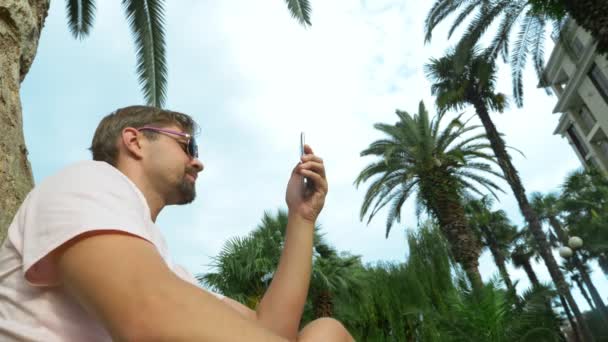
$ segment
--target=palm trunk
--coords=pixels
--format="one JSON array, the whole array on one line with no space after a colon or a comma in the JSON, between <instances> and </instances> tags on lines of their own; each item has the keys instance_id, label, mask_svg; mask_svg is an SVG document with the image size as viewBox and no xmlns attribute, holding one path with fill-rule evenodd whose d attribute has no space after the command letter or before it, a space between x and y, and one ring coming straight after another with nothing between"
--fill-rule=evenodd
<instances>
[{"instance_id":1,"label":"palm trunk","mask_svg":"<svg viewBox=\"0 0 608 342\"><path fill-rule=\"evenodd\" d=\"M588 294L580 279L581 278L576 277L572 279L576 282L576 283L579 288L580 291L583 296L592 310L595 310L595 307L592 300L590 299Z\"/></svg>"},{"instance_id":2,"label":"palm trunk","mask_svg":"<svg viewBox=\"0 0 608 342\"><path fill-rule=\"evenodd\" d=\"M575 252L572 258L573 263L581 275L583 281L588 288L595 305L599 310L601 315L606 322L608 322L608 310L605 305L600 294L598 292L585 268L583 263ZM568 245L568 237L556 217L551 216L549 219L550 224L558 236L563 245ZM584 288L580 283L580 279L576 279L577 283L586 300L589 302L588 296ZM590 304L592 309L594 306Z\"/></svg>"},{"instance_id":3,"label":"palm trunk","mask_svg":"<svg viewBox=\"0 0 608 342\"><path fill-rule=\"evenodd\" d=\"M540 287L540 283L533 269L529 260L525 260L522 264L522 266L524 269L533 287L537 288Z\"/></svg>"},{"instance_id":4,"label":"palm trunk","mask_svg":"<svg viewBox=\"0 0 608 342\"><path fill-rule=\"evenodd\" d=\"M565 297L573 312L586 338L585 341L594 341L593 337L573 297L562 273L559 268L557 263L551 252L548 242L544 234L538 217L530 205L526 196L525 190L522 184L516 169L512 164L509 154L507 153L505 144L498 132L490 117L485 104L480 96L471 96L470 98L485 129L488 139L504 175L512 190L519 205L520 209L537 244L539 253L543 259L547 268L558 291Z\"/></svg>"},{"instance_id":5,"label":"palm trunk","mask_svg":"<svg viewBox=\"0 0 608 342\"><path fill-rule=\"evenodd\" d=\"M495 237L493 233L485 226L481 225L482 232L486 237L488 243L488 247L490 250L498 269L501 276L507 288L512 294L516 294L515 290L506 267L506 259L503 254L499 247Z\"/></svg>"},{"instance_id":6,"label":"palm trunk","mask_svg":"<svg viewBox=\"0 0 608 342\"><path fill-rule=\"evenodd\" d=\"M565 312L569 322L572 329L572 332L574 339L575 342L581 342L581 338L579 330L577 325L573 318L571 311L565 299L562 295L559 295L560 301Z\"/></svg>"},{"instance_id":7,"label":"palm trunk","mask_svg":"<svg viewBox=\"0 0 608 342\"><path fill-rule=\"evenodd\" d=\"M333 302L331 294L327 291L323 291L317 295L313 299L313 305L315 318L329 317L333 317Z\"/></svg>"},{"instance_id":8,"label":"palm trunk","mask_svg":"<svg viewBox=\"0 0 608 342\"><path fill-rule=\"evenodd\" d=\"M464 209L461 203L455 199L459 198L456 193L445 192L438 188L438 184L443 184L439 180L430 184L421 184L422 191L428 187L434 188L429 190L436 194L440 194L438 199L432 201L430 207L437 218L442 232L448 241L454 260L462 266L475 292L479 294L483 286L482 279L479 270L479 257L481 248L475 236L469 226L466 218ZM443 175L437 175L439 179Z\"/></svg>"},{"instance_id":9,"label":"palm trunk","mask_svg":"<svg viewBox=\"0 0 608 342\"><path fill-rule=\"evenodd\" d=\"M0 5L0 133L0 188L0 236L0 242L4 240L9 225L15 213L27 194L33 186L33 177L27 154L23 132L22 111L20 97L20 86L30 68L36 53L41 30L47 15L49 6L49 0L24 1L20 0L3 0Z\"/></svg>"},{"instance_id":10,"label":"palm trunk","mask_svg":"<svg viewBox=\"0 0 608 342\"><path fill-rule=\"evenodd\" d=\"M597 261L602 271L605 275L608 275L608 258L603 254L605 253L600 253L597 257Z\"/></svg>"},{"instance_id":11,"label":"palm trunk","mask_svg":"<svg viewBox=\"0 0 608 342\"><path fill-rule=\"evenodd\" d=\"M598 53L608 56L608 1L604 0L563 0L563 4L569 14L576 22L580 26L589 32L598 43L597 48Z\"/></svg>"}]
</instances>

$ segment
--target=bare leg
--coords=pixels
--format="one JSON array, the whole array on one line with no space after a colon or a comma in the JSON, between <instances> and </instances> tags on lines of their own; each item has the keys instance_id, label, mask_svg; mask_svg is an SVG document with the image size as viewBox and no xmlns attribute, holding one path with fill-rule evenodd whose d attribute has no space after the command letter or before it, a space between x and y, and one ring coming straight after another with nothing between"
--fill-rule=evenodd
<instances>
[{"instance_id":1,"label":"bare leg","mask_svg":"<svg viewBox=\"0 0 608 342\"><path fill-rule=\"evenodd\" d=\"M309 323L302 329L297 339L298 342L352 342L354 339L342 324L337 320L330 318L320 318Z\"/></svg>"}]
</instances>

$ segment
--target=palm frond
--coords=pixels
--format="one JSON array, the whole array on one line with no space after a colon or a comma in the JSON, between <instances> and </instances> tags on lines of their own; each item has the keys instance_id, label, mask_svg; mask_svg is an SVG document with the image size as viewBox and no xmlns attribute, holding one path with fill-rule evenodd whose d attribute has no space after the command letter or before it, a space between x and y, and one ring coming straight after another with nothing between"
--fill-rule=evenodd
<instances>
[{"instance_id":1,"label":"palm frond","mask_svg":"<svg viewBox=\"0 0 608 342\"><path fill-rule=\"evenodd\" d=\"M129 25L132 31L136 46L137 64L137 72L140 83L143 89L145 100L150 105L158 107L162 107L165 101L167 86L167 68L165 46L164 19L164 0L122 0L123 5Z\"/></svg>"},{"instance_id":2,"label":"palm frond","mask_svg":"<svg viewBox=\"0 0 608 342\"><path fill-rule=\"evenodd\" d=\"M305 26L311 26L311 8L309 0L285 0L287 4L289 10L293 18L295 18L301 25Z\"/></svg>"},{"instance_id":3,"label":"palm frond","mask_svg":"<svg viewBox=\"0 0 608 342\"><path fill-rule=\"evenodd\" d=\"M529 51L531 38L534 34L537 18L531 15L526 15L523 20L512 52L511 59L512 76L513 86L513 96L518 107L523 107L523 73Z\"/></svg>"},{"instance_id":4,"label":"palm frond","mask_svg":"<svg viewBox=\"0 0 608 342\"><path fill-rule=\"evenodd\" d=\"M66 0L66 7L69 30L76 39L83 39L89 34L94 22L95 12L95 0Z\"/></svg>"}]
</instances>

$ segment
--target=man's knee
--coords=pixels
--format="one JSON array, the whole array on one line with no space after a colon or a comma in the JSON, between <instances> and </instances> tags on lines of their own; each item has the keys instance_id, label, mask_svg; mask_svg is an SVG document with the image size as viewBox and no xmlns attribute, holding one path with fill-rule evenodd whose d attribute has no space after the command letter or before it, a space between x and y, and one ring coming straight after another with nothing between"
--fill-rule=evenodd
<instances>
[{"instance_id":1,"label":"man's knee","mask_svg":"<svg viewBox=\"0 0 608 342\"><path fill-rule=\"evenodd\" d=\"M306 325L299 335L298 340L302 342L315 341L355 341L343 325L342 323L335 319L325 317L327 318L320 318L313 321Z\"/></svg>"}]
</instances>

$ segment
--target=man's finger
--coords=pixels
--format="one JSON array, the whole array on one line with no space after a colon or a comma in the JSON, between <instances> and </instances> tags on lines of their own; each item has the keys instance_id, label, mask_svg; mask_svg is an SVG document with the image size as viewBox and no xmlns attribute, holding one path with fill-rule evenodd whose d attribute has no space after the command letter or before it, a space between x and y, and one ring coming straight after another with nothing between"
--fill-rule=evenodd
<instances>
[{"instance_id":1,"label":"man's finger","mask_svg":"<svg viewBox=\"0 0 608 342\"><path fill-rule=\"evenodd\" d=\"M325 168L323 164L322 163L309 161L301 164L298 166L302 169L311 170L319 174L323 177L325 177Z\"/></svg>"}]
</instances>

